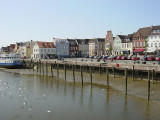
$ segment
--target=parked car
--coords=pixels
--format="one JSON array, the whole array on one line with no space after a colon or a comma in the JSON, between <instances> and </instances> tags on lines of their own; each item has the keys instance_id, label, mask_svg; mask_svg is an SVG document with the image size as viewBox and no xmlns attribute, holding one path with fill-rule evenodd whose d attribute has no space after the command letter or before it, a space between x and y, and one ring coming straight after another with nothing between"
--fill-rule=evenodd
<instances>
[{"instance_id":1,"label":"parked car","mask_svg":"<svg viewBox=\"0 0 160 120\"><path fill-rule=\"evenodd\" d=\"M154 59L157 61L160 61L160 56L158 56Z\"/></svg>"},{"instance_id":2,"label":"parked car","mask_svg":"<svg viewBox=\"0 0 160 120\"><path fill-rule=\"evenodd\" d=\"M128 60L132 60L131 59L133 55L131 55L127 57Z\"/></svg>"},{"instance_id":3,"label":"parked car","mask_svg":"<svg viewBox=\"0 0 160 120\"><path fill-rule=\"evenodd\" d=\"M127 57L126 56L122 56L121 59L122 60L127 60Z\"/></svg>"},{"instance_id":4,"label":"parked car","mask_svg":"<svg viewBox=\"0 0 160 120\"><path fill-rule=\"evenodd\" d=\"M155 60L155 56L147 56L147 60L150 61L154 61Z\"/></svg>"},{"instance_id":5,"label":"parked car","mask_svg":"<svg viewBox=\"0 0 160 120\"><path fill-rule=\"evenodd\" d=\"M121 60L122 56L118 56L117 59L117 60Z\"/></svg>"},{"instance_id":6,"label":"parked car","mask_svg":"<svg viewBox=\"0 0 160 120\"><path fill-rule=\"evenodd\" d=\"M132 56L131 60L140 60L140 57Z\"/></svg>"}]
</instances>

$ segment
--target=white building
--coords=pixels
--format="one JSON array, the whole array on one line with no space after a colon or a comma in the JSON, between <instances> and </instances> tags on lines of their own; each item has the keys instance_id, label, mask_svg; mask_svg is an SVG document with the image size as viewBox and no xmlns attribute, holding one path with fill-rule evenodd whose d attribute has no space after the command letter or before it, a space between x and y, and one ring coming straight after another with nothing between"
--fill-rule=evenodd
<instances>
[{"instance_id":1,"label":"white building","mask_svg":"<svg viewBox=\"0 0 160 120\"><path fill-rule=\"evenodd\" d=\"M150 35L148 37L148 43L147 52L150 53L148 52L152 53L156 51L160 51L160 26L152 26L152 30Z\"/></svg>"},{"instance_id":2,"label":"white building","mask_svg":"<svg viewBox=\"0 0 160 120\"><path fill-rule=\"evenodd\" d=\"M54 58L56 55L56 48L54 44L54 42L38 42L40 41L36 42L33 48L33 52L32 57L34 59L39 59Z\"/></svg>"}]
</instances>

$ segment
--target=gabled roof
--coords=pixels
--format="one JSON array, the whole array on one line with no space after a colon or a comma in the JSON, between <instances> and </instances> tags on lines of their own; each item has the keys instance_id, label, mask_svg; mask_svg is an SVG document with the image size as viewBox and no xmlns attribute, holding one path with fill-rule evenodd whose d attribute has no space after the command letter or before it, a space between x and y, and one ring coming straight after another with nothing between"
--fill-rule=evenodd
<instances>
[{"instance_id":1,"label":"gabled roof","mask_svg":"<svg viewBox=\"0 0 160 120\"><path fill-rule=\"evenodd\" d=\"M118 35L118 37L122 40L124 40L126 36L127 35Z\"/></svg>"},{"instance_id":2,"label":"gabled roof","mask_svg":"<svg viewBox=\"0 0 160 120\"><path fill-rule=\"evenodd\" d=\"M77 39L67 39L70 45L77 45L78 44L76 40Z\"/></svg>"},{"instance_id":3,"label":"gabled roof","mask_svg":"<svg viewBox=\"0 0 160 120\"><path fill-rule=\"evenodd\" d=\"M37 42L37 44L39 47L40 48L56 48L54 44L54 42Z\"/></svg>"},{"instance_id":4,"label":"gabled roof","mask_svg":"<svg viewBox=\"0 0 160 120\"><path fill-rule=\"evenodd\" d=\"M143 27L145 28L141 28L132 36L135 37L140 37L141 36L146 37L151 33L152 29L152 27Z\"/></svg>"},{"instance_id":5,"label":"gabled roof","mask_svg":"<svg viewBox=\"0 0 160 120\"><path fill-rule=\"evenodd\" d=\"M134 34L129 34L123 39L125 40L121 42L128 43L126 42L132 42L132 38ZM129 40L130 41L128 41L128 40Z\"/></svg>"},{"instance_id":6,"label":"gabled roof","mask_svg":"<svg viewBox=\"0 0 160 120\"><path fill-rule=\"evenodd\" d=\"M76 39L79 45L80 44L88 44L89 40L90 39Z\"/></svg>"},{"instance_id":7,"label":"gabled roof","mask_svg":"<svg viewBox=\"0 0 160 120\"><path fill-rule=\"evenodd\" d=\"M97 43L98 42L105 42L105 38L92 38L94 39L90 39L89 42L89 43L93 42Z\"/></svg>"}]
</instances>

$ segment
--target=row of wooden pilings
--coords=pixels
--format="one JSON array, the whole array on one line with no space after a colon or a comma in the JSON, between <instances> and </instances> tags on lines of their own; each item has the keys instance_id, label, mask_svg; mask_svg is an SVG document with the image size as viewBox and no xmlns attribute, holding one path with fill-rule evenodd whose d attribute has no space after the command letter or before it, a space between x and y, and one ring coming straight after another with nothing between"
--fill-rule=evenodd
<instances>
[{"instance_id":1,"label":"row of wooden pilings","mask_svg":"<svg viewBox=\"0 0 160 120\"><path fill-rule=\"evenodd\" d=\"M42 73L44 74L42 75L45 75L44 70L44 62L39 61L35 62L31 60L30 64L30 68L31 66L34 72L35 70L35 65L36 67L37 72ZM45 62L46 72L46 77L48 74L48 64L50 64L51 68L51 74L53 78L53 65L55 65L57 70L57 76L59 79L59 63L56 63L56 61L53 63L49 63ZM154 68L151 72L151 70L148 70L148 101L150 98L150 85L151 73L152 75L152 82L154 85ZM112 69L113 73L113 79L115 79L115 67L106 67L108 66L105 67L106 71L106 76L107 86L107 90L109 90L109 69ZM128 81L128 68L124 68L125 84L125 95L127 95L127 93L128 85L127 87ZM75 74L76 66L78 65L72 64L73 81L74 83L76 82L75 78ZM82 70L83 65L80 65L80 69L81 81L82 86L84 85L83 78L83 68ZM88 66L89 68L90 77L91 87L92 85L92 66ZM132 78L133 82L135 78L134 76L135 72L134 66L133 64L132 73ZM60 63L64 65L64 71L65 81L66 79L66 63ZM100 63L99 70L99 74L101 74L101 65Z\"/></svg>"}]
</instances>

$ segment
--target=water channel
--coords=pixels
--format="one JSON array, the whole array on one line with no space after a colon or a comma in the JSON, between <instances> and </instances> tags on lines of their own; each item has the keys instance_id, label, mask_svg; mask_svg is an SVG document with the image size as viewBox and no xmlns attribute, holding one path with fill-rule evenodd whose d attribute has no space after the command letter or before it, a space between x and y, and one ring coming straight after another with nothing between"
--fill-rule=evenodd
<instances>
[{"instance_id":1,"label":"water channel","mask_svg":"<svg viewBox=\"0 0 160 120\"><path fill-rule=\"evenodd\" d=\"M125 96L122 92L112 89L108 91L105 86L92 85L92 88L89 84L82 87L81 84L68 83L64 80L57 79L56 77L52 78L53 77L46 77L38 75L26 75L18 74L3 72L1 70L0 75L0 120L156 120L160 119L159 114L160 109L160 105L154 102L144 99L130 95Z\"/></svg>"}]
</instances>

